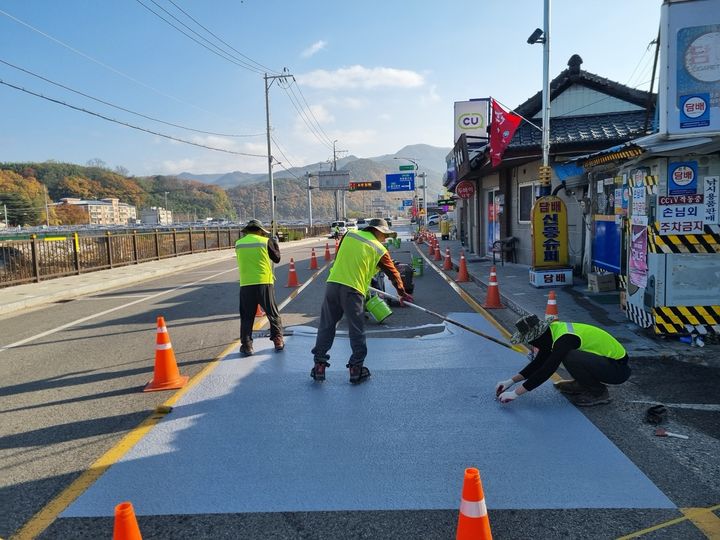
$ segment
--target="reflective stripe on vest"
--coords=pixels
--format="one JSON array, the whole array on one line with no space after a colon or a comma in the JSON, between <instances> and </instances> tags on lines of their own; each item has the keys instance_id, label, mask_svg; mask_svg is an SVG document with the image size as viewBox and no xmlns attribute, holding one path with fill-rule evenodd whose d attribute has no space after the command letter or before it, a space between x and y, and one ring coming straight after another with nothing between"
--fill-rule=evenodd
<instances>
[{"instance_id":1,"label":"reflective stripe on vest","mask_svg":"<svg viewBox=\"0 0 720 540\"><path fill-rule=\"evenodd\" d=\"M375 237L373 233L362 231L349 231L345 235L331 270L327 281L346 285L365 295L369 288L372 277L377 271L378 263L387 250Z\"/></svg>"},{"instance_id":2,"label":"reflective stripe on vest","mask_svg":"<svg viewBox=\"0 0 720 540\"><path fill-rule=\"evenodd\" d=\"M459 512L467 517L474 518L478 518L483 517L487 515L487 510L486 505L484 499L480 501L468 501L461 498L461 502Z\"/></svg>"},{"instance_id":3,"label":"reflective stripe on vest","mask_svg":"<svg viewBox=\"0 0 720 540\"><path fill-rule=\"evenodd\" d=\"M609 333L601 329L591 325L580 323L553 322L550 326L553 342L554 344L562 335L569 334L577 336L581 342L579 350L618 360L626 356L626 351L622 345Z\"/></svg>"},{"instance_id":4,"label":"reflective stripe on vest","mask_svg":"<svg viewBox=\"0 0 720 540\"><path fill-rule=\"evenodd\" d=\"M248 234L236 241L235 245L236 257L239 273L240 286L263 284L274 284L274 277L271 262L267 250L268 238L258 235L252 234Z\"/></svg>"}]
</instances>

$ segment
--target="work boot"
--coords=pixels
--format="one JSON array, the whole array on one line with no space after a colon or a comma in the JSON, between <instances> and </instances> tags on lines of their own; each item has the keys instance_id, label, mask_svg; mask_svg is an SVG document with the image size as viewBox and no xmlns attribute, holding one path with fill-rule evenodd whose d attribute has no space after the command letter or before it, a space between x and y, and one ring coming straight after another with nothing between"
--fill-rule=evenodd
<instances>
[{"instance_id":1,"label":"work boot","mask_svg":"<svg viewBox=\"0 0 720 540\"><path fill-rule=\"evenodd\" d=\"M255 353L254 352L252 344L245 344L240 346L240 352L241 356L246 357L251 356Z\"/></svg>"},{"instance_id":2,"label":"work boot","mask_svg":"<svg viewBox=\"0 0 720 540\"><path fill-rule=\"evenodd\" d=\"M277 352L281 352L284 348L284 340L282 335L278 335L272 338L271 339L271 340L274 344L276 353Z\"/></svg>"},{"instance_id":3,"label":"work boot","mask_svg":"<svg viewBox=\"0 0 720 540\"><path fill-rule=\"evenodd\" d=\"M311 378L319 382L325 381L325 374L326 368L331 365L326 361L315 361L315 365L311 370Z\"/></svg>"},{"instance_id":4,"label":"work boot","mask_svg":"<svg viewBox=\"0 0 720 540\"><path fill-rule=\"evenodd\" d=\"M588 388L586 388L581 385L575 380L562 380L554 383L554 388L566 395L577 395L586 392Z\"/></svg>"},{"instance_id":5,"label":"work boot","mask_svg":"<svg viewBox=\"0 0 720 540\"><path fill-rule=\"evenodd\" d=\"M587 407L609 403L611 400L607 387L604 387L602 391L596 392L587 391L571 397L571 402L578 406L583 406Z\"/></svg>"},{"instance_id":6,"label":"work boot","mask_svg":"<svg viewBox=\"0 0 720 540\"><path fill-rule=\"evenodd\" d=\"M362 363L358 364L353 364L355 365L347 364L346 366L349 370L350 376L349 381L353 384L357 384L365 381L371 374L368 368L364 367Z\"/></svg>"}]
</instances>

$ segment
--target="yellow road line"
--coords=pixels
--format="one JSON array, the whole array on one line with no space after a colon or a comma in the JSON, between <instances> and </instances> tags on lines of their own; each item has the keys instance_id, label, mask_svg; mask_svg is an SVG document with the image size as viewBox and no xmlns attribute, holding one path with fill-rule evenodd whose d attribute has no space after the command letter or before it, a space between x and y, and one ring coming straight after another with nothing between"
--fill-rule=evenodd
<instances>
[{"instance_id":1,"label":"yellow road line","mask_svg":"<svg viewBox=\"0 0 720 540\"><path fill-rule=\"evenodd\" d=\"M112 465L120 459L140 441L166 414L155 411L135 428L126 434L114 447L110 449L92 464L89 469L84 472L66 488L30 519L11 539L17 540L29 540L35 538L51 525L58 515L85 491ZM172 406L188 391L209 374L219 363L226 356L240 343L238 339L224 349L221 354L208 364L190 380L186 386L176 392L160 406Z\"/></svg>"},{"instance_id":2,"label":"yellow road line","mask_svg":"<svg viewBox=\"0 0 720 540\"><path fill-rule=\"evenodd\" d=\"M679 509L686 515L656 525L648 528L637 531L628 535L617 538L617 540L627 540L640 537L640 536L689 520L711 539L715 539L720 538L720 520L712 513L720 509L720 504L707 508L691 508ZM707 530L702 528L698 523L711 526ZM712 517L705 518L708 514Z\"/></svg>"}]
</instances>

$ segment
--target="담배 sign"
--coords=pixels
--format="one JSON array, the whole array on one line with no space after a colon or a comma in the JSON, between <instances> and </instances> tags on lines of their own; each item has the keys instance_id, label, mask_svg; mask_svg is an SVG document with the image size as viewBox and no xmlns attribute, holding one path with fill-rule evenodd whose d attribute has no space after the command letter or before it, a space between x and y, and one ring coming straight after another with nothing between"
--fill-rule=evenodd
<instances>
[{"instance_id":1,"label":"\ub2f4\ubc30 sign","mask_svg":"<svg viewBox=\"0 0 720 540\"><path fill-rule=\"evenodd\" d=\"M565 204L558 196L545 196L536 200L532 208L531 216L532 228L533 268L547 268L564 266L568 265L568 247L567 210Z\"/></svg>"},{"instance_id":2,"label":"\ub2f4\ubc30 sign","mask_svg":"<svg viewBox=\"0 0 720 540\"><path fill-rule=\"evenodd\" d=\"M695 195L667 196L658 196L657 218L659 235L691 235L704 233L704 220L705 214L704 195L697 194Z\"/></svg>"},{"instance_id":3,"label":"\ub2f4\ubc30 sign","mask_svg":"<svg viewBox=\"0 0 720 540\"><path fill-rule=\"evenodd\" d=\"M646 216L633 216L631 223L631 236L629 266L629 279L632 284L642 288L647 286L648 267L647 262L648 228L648 221Z\"/></svg>"},{"instance_id":4,"label":"\ub2f4\ubc30 sign","mask_svg":"<svg viewBox=\"0 0 720 540\"><path fill-rule=\"evenodd\" d=\"M697 162L693 161L687 162L673 162L668 165L668 195L685 195L697 193L698 174L697 167Z\"/></svg>"}]
</instances>

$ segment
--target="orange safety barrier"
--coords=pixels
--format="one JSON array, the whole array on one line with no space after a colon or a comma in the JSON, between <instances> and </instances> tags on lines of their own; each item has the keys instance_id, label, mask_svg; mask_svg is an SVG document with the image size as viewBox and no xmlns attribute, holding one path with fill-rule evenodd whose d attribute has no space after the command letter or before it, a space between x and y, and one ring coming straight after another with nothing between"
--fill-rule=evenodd
<instances>
[{"instance_id":1,"label":"orange safety barrier","mask_svg":"<svg viewBox=\"0 0 720 540\"><path fill-rule=\"evenodd\" d=\"M159 391L183 388L188 381L189 377L180 375L167 328L165 322L164 317L158 315L157 322L156 343L154 373L153 379L144 387L144 392L155 391Z\"/></svg>"},{"instance_id":2,"label":"orange safety barrier","mask_svg":"<svg viewBox=\"0 0 720 540\"><path fill-rule=\"evenodd\" d=\"M505 308L501 303L499 290L499 286L497 280L496 267L492 266L490 270L490 276L486 300L483 306L485 308L494 309Z\"/></svg>"},{"instance_id":3,"label":"orange safety barrier","mask_svg":"<svg viewBox=\"0 0 720 540\"><path fill-rule=\"evenodd\" d=\"M458 273L456 280L458 282L469 282L470 278L468 273L466 260L464 254L464 250L461 250Z\"/></svg>"},{"instance_id":4,"label":"orange safety barrier","mask_svg":"<svg viewBox=\"0 0 720 540\"><path fill-rule=\"evenodd\" d=\"M131 502L123 502L115 506L114 519L113 540L142 540L142 538L139 527Z\"/></svg>"},{"instance_id":5,"label":"orange safety barrier","mask_svg":"<svg viewBox=\"0 0 720 540\"><path fill-rule=\"evenodd\" d=\"M290 259L289 268L288 281L286 287L298 287L299 285L293 257Z\"/></svg>"},{"instance_id":6,"label":"orange safety barrier","mask_svg":"<svg viewBox=\"0 0 720 540\"><path fill-rule=\"evenodd\" d=\"M465 471L456 537L456 540L492 540L492 535L479 472L478 468L467 468Z\"/></svg>"},{"instance_id":7,"label":"orange safety barrier","mask_svg":"<svg viewBox=\"0 0 720 540\"><path fill-rule=\"evenodd\" d=\"M555 291L549 291L548 299L545 314L546 319L549 319L555 321L559 320L559 315L558 311L556 295Z\"/></svg>"}]
</instances>

